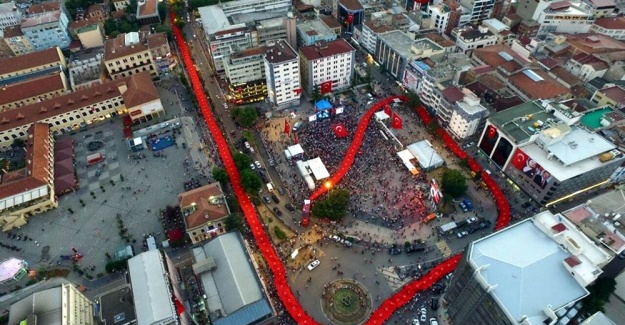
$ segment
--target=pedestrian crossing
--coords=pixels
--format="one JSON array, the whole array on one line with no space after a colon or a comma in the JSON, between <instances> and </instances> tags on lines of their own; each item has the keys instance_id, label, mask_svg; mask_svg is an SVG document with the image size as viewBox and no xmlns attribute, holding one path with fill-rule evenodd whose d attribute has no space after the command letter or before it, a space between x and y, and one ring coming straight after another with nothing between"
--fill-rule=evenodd
<instances>
[{"instance_id":1,"label":"pedestrian crossing","mask_svg":"<svg viewBox=\"0 0 625 325\"><path fill-rule=\"evenodd\" d=\"M379 270L381 274L387 281L389 286L393 292L397 291L398 289L402 287L407 283L409 282L410 278L403 280L396 274L393 267L384 267L377 270Z\"/></svg>"},{"instance_id":2,"label":"pedestrian crossing","mask_svg":"<svg viewBox=\"0 0 625 325\"><path fill-rule=\"evenodd\" d=\"M442 254L444 258L447 258L451 256L452 254L452 252L446 241L442 240L436 243L436 245Z\"/></svg>"}]
</instances>

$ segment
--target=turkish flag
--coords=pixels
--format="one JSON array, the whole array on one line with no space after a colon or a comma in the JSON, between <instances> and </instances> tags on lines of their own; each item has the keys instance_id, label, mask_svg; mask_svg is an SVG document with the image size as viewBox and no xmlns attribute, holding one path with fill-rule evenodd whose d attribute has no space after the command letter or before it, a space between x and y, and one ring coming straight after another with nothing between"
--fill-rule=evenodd
<instances>
[{"instance_id":1,"label":"turkish flag","mask_svg":"<svg viewBox=\"0 0 625 325\"><path fill-rule=\"evenodd\" d=\"M513 166L517 168L518 170L522 170L525 166L528 157L527 156L524 152L517 148L511 162Z\"/></svg>"},{"instance_id":2,"label":"turkish flag","mask_svg":"<svg viewBox=\"0 0 625 325\"><path fill-rule=\"evenodd\" d=\"M401 129L402 127L402 120L398 114L392 113L392 120L391 127L397 129Z\"/></svg>"},{"instance_id":3,"label":"turkish flag","mask_svg":"<svg viewBox=\"0 0 625 325\"><path fill-rule=\"evenodd\" d=\"M320 91L321 94L324 94L332 92L332 79L321 84Z\"/></svg>"},{"instance_id":4,"label":"turkish flag","mask_svg":"<svg viewBox=\"0 0 625 325\"><path fill-rule=\"evenodd\" d=\"M347 22L348 24L352 24L354 19L354 15L353 13L349 13L347 17Z\"/></svg>"},{"instance_id":5,"label":"turkish flag","mask_svg":"<svg viewBox=\"0 0 625 325\"><path fill-rule=\"evenodd\" d=\"M392 115L391 107L389 105L385 105L384 108L384 113L385 113L390 116Z\"/></svg>"},{"instance_id":6,"label":"turkish flag","mask_svg":"<svg viewBox=\"0 0 625 325\"><path fill-rule=\"evenodd\" d=\"M284 132L285 134L289 135L291 130L290 128L290 124L289 124L288 120L285 119Z\"/></svg>"},{"instance_id":7,"label":"turkish flag","mask_svg":"<svg viewBox=\"0 0 625 325\"><path fill-rule=\"evenodd\" d=\"M497 129L492 125L491 124L488 128L487 133L488 137L492 139L496 137L497 135Z\"/></svg>"},{"instance_id":8,"label":"turkish flag","mask_svg":"<svg viewBox=\"0 0 625 325\"><path fill-rule=\"evenodd\" d=\"M174 302L176 310L176 313L179 315L183 314L185 312L185 308L183 304L179 301L175 295L174 298Z\"/></svg>"},{"instance_id":9,"label":"turkish flag","mask_svg":"<svg viewBox=\"0 0 625 325\"><path fill-rule=\"evenodd\" d=\"M300 95L302 93L302 89L301 88L297 88L293 90L296 94L296 95Z\"/></svg>"},{"instance_id":10,"label":"turkish flag","mask_svg":"<svg viewBox=\"0 0 625 325\"><path fill-rule=\"evenodd\" d=\"M338 138L343 138L347 136L348 134L348 132L345 127L342 123L338 123L338 124L333 125L333 130L335 134Z\"/></svg>"}]
</instances>

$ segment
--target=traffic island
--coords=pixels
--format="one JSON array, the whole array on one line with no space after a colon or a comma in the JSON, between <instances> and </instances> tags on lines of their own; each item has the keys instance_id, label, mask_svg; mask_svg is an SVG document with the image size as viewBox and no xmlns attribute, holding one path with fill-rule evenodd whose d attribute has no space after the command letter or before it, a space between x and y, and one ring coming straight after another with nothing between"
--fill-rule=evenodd
<instances>
[{"instance_id":1,"label":"traffic island","mask_svg":"<svg viewBox=\"0 0 625 325\"><path fill-rule=\"evenodd\" d=\"M358 282L350 279L339 279L327 285L324 290L322 300L322 308L325 314L332 323L344 325L360 324L368 317L371 312L371 298L366 288Z\"/></svg>"}]
</instances>

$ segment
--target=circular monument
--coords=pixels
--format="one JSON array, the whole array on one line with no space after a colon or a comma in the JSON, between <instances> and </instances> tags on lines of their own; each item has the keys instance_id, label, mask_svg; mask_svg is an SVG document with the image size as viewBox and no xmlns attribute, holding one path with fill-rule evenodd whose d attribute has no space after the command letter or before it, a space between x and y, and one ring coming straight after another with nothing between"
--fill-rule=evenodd
<instances>
[{"instance_id":1,"label":"circular monument","mask_svg":"<svg viewBox=\"0 0 625 325\"><path fill-rule=\"evenodd\" d=\"M323 293L322 306L323 310L326 315L333 323L342 325L357 324L362 323L370 314L372 305L370 296L366 288L358 282L350 279L339 279L327 285Z\"/></svg>"}]
</instances>

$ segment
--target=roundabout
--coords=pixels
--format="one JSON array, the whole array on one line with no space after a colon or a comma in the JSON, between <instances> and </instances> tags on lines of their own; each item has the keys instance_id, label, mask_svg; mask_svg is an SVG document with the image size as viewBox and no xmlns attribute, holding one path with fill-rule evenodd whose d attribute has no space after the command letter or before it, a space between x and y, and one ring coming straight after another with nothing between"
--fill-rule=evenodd
<instances>
[{"instance_id":1,"label":"roundabout","mask_svg":"<svg viewBox=\"0 0 625 325\"><path fill-rule=\"evenodd\" d=\"M324 313L333 324L341 324L345 325L362 323L369 315L371 311L371 298L366 288L358 282L350 279L339 279L325 286L322 302L322 308Z\"/></svg>"}]
</instances>

